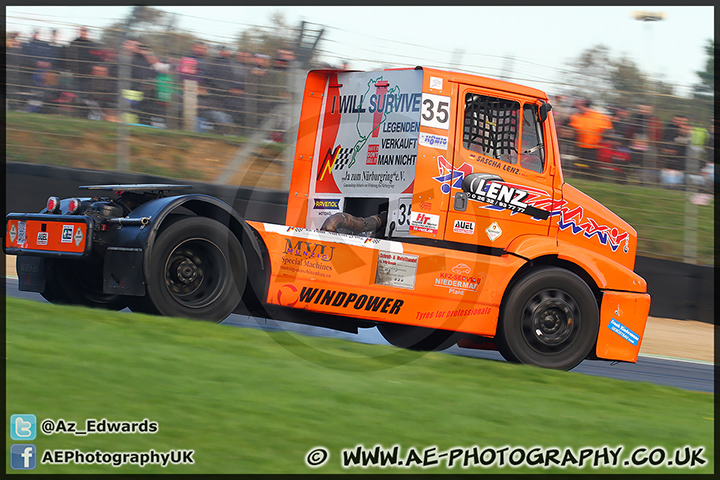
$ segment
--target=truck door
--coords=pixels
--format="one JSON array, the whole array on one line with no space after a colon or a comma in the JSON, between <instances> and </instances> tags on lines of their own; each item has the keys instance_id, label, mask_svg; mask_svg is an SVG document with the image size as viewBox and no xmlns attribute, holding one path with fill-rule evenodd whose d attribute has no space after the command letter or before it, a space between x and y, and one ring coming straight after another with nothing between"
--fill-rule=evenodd
<instances>
[{"instance_id":1,"label":"truck door","mask_svg":"<svg viewBox=\"0 0 720 480\"><path fill-rule=\"evenodd\" d=\"M444 240L494 248L504 249L517 237L523 235L548 235L553 191L553 169L547 160L543 125L538 118L539 99L508 94L473 86L461 86L458 90L458 112L455 133L455 152L452 169L462 173L463 180L450 185L450 199Z\"/></svg>"}]
</instances>

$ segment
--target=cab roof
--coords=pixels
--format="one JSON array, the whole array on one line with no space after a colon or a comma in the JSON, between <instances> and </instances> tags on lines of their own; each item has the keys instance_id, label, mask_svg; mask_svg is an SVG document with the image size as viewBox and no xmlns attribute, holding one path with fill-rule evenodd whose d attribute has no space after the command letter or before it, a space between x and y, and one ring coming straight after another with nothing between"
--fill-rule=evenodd
<instances>
[{"instance_id":1,"label":"cab roof","mask_svg":"<svg viewBox=\"0 0 720 480\"><path fill-rule=\"evenodd\" d=\"M487 87L496 90L505 91L546 100L548 100L548 96L544 91L531 87L515 83L474 74L462 73L418 66L414 69L420 69L430 74L443 77L452 82Z\"/></svg>"},{"instance_id":2,"label":"cab roof","mask_svg":"<svg viewBox=\"0 0 720 480\"><path fill-rule=\"evenodd\" d=\"M451 82L486 87L488 88L545 100L548 101L549 97L544 91L531 87L515 83L474 74L456 72L431 68L418 66L414 67L389 68L377 71L421 70L427 73L444 78ZM365 70L340 70L333 69L324 71L363 72Z\"/></svg>"}]
</instances>

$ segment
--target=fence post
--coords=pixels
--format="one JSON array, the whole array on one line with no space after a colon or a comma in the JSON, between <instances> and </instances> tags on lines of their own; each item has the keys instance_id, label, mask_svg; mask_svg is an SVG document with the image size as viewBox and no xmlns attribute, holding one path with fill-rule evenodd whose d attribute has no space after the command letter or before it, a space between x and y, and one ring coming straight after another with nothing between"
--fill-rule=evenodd
<instances>
[{"instance_id":1,"label":"fence post","mask_svg":"<svg viewBox=\"0 0 720 480\"><path fill-rule=\"evenodd\" d=\"M197 105L198 83L196 80L185 79L183 83L183 108L184 130L194 132L196 127L197 117Z\"/></svg>"},{"instance_id":2,"label":"fence post","mask_svg":"<svg viewBox=\"0 0 720 480\"><path fill-rule=\"evenodd\" d=\"M683 252L684 262L693 264L697 263L697 239L698 217L698 206L693 202L694 198L698 191L697 187L693 184L693 180L699 172L699 162L698 153L694 146L688 146L686 149L688 155L686 165L686 169L684 177L685 181L685 212Z\"/></svg>"},{"instance_id":3,"label":"fence post","mask_svg":"<svg viewBox=\"0 0 720 480\"><path fill-rule=\"evenodd\" d=\"M121 42L118 58L118 97L119 115L117 149L117 170L123 172L129 171L129 148L129 129L126 122L129 109L129 100L124 93L130 89L130 84L129 80L130 74L130 55Z\"/></svg>"}]
</instances>

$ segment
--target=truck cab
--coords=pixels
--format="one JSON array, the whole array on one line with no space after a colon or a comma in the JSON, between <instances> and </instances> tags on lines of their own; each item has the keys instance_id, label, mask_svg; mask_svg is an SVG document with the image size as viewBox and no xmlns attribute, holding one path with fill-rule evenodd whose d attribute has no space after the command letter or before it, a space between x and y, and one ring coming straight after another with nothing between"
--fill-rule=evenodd
<instances>
[{"instance_id":1,"label":"truck cab","mask_svg":"<svg viewBox=\"0 0 720 480\"><path fill-rule=\"evenodd\" d=\"M350 317L361 316L378 322L378 328L391 343L410 348L442 348L459 338L460 346L495 345L508 359L558 368L574 366L579 359L568 352L586 350L582 356L635 362L650 303L644 280L633 272L637 240L636 231L609 210L564 182L551 106L545 92L511 83L472 75L418 67L370 72L342 71L310 71L305 88L286 221L294 230L277 243L263 225L255 225L266 245L288 246L270 252L271 272L267 302ZM384 300L378 311L357 300L364 297ZM298 269L281 264L295 256L305 259ZM363 237L362 247L355 247L347 235ZM311 266L331 266L327 278ZM589 324L593 333L585 338L583 331Z\"/></svg>"}]
</instances>

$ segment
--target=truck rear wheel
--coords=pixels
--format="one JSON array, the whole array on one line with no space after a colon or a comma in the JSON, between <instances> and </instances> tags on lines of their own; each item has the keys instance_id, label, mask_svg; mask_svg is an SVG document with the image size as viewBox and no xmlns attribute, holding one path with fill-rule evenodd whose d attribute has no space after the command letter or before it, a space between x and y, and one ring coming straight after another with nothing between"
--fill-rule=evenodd
<instances>
[{"instance_id":1,"label":"truck rear wheel","mask_svg":"<svg viewBox=\"0 0 720 480\"><path fill-rule=\"evenodd\" d=\"M402 348L421 351L435 351L444 350L458 342L458 333L450 331L394 324L379 324L378 329L381 334L391 345Z\"/></svg>"},{"instance_id":2,"label":"truck rear wheel","mask_svg":"<svg viewBox=\"0 0 720 480\"><path fill-rule=\"evenodd\" d=\"M246 259L239 241L229 229L215 220L203 217L188 217L174 223L161 232L151 252L150 265L150 276L146 288L146 297L134 309L166 316L176 316L222 322L239 304L245 287L247 276Z\"/></svg>"},{"instance_id":3,"label":"truck rear wheel","mask_svg":"<svg viewBox=\"0 0 720 480\"><path fill-rule=\"evenodd\" d=\"M532 272L516 283L505 300L501 313L496 336L497 347L505 359L509 361L562 370L570 370L586 358L595 343L599 326L598 305L592 292L586 283L574 273L555 267L547 267Z\"/></svg>"},{"instance_id":4,"label":"truck rear wheel","mask_svg":"<svg viewBox=\"0 0 720 480\"><path fill-rule=\"evenodd\" d=\"M61 304L80 305L95 308L101 308L111 310L121 310L127 306L126 298L120 295L103 293L103 272L102 259L98 257L92 257L87 260L51 259L45 259L45 290L40 294L51 303Z\"/></svg>"}]
</instances>

